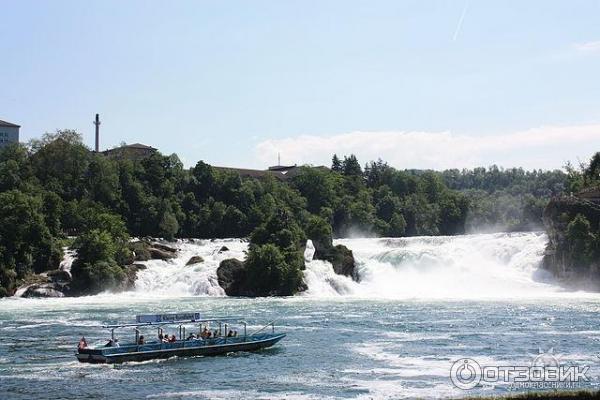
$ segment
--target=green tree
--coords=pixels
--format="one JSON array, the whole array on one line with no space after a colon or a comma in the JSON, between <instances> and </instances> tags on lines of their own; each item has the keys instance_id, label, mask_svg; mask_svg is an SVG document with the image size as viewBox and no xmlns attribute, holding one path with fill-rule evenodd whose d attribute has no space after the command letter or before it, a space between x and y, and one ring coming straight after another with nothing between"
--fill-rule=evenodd
<instances>
[{"instance_id":1,"label":"green tree","mask_svg":"<svg viewBox=\"0 0 600 400\"><path fill-rule=\"evenodd\" d=\"M362 176L362 170L359 162L354 154L349 155L351 156L345 157L342 163L342 171L344 175L349 176Z\"/></svg>"},{"instance_id":2,"label":"green tree","mask_svg":"<svg viewBox=\"0 0 600 400\"><path fill-rule=\"evenodd\" d=\"M165 211L163 214L159 224L159 230L160 236L166 239L171 241L175 239L175 235L176 235L179 229L179 225L177 220L173 213L169 211Z\"/></svg>"},{"instance_id":3,"label":"green tree","mask_svg":"<svg viewBox=\"0 0 600 400\"><path fill-rule=\"evenodd\" d=\"M388 235L394 237L399 237L404 236L406 229L406 222L402 214L398 213L394 213L389 223L389 230Z\"/></svg>"},{"instance_id":4,"label":"green tree","mask_svg":"<svg viewBox=\"0 0 600 400\"><path fill-rule=\"evenodd\" d=\"M33 171L45 189L55 192L64 200L81 199L85 193L84 179L92 156L90 151L82 144L80 134L72 130L60 130L53 134L45 134L42 140L31 145L33 154L31 160Z\"/></svg>"},{"instance_id":5,"label":"green tree","mask_svg":"<svg viewBox=\"0 0 600 400\"><path fill-rule=\"evenodd\" d=\"M591 262L593 254L592 253L592 246L596 239L592 231L591 225L587 218L581 214L577 214L569 223L566 230L566 236L570 257L574 261L576 266L580 268L583 268Z\"/></svg>"},{"instance_id":6,"label":"green tree","mask_svg":"<svg viewBox=\"0 0 600 400\"><path fill-rule=\"evenodd\" d=\"M0 246L3 257L1 263L6 269L15 268L17 277L21 277L30 272L43 272L57 267L63 254L57 242L52 236L44 221L42 201L40 197L29 195L16 190L0 193Z\"/></svg>"},{"instance_id":7,"label":"green tree","mask_svg":"<svg viewBox=\"0 0 600 400\"><path fill-rule=\"evenodd\" d=\"M302 274L299 267L294 262L290 263L290 259L274 244L259 245L251 245L245 264L247 269L247 279L251 284L256 294L260 296L283 295L291 295L295 294L302 283Z\"/></svg>"},{"instance_id":8,"label":"green tree","mask_svg":"<svg viewBox=\"0 0 600 400\"><path fill-rule=\"evenodd\" d=\"M74 246L77 251L77 260L73 263L71 271L73 278L72 285L74 290L79 293L94 294L108 290L118 290L125 279L125 273L117 263L115 259L119 250L119 246L108 232L98 229L94 229L76 238Z\"/></svg>"},{"instance_id":9,"label":"green tree","mask_svg":"<svg viewBox=\"0 0 600 400\"><path fill-rule=\"evenodd\" d=\"M332 162L331 169L334 173L335 172L341 173L342 171L342 163L340 159L338 158L337 154L334 154L332 158Z\"/></svg>"}]
</instances>

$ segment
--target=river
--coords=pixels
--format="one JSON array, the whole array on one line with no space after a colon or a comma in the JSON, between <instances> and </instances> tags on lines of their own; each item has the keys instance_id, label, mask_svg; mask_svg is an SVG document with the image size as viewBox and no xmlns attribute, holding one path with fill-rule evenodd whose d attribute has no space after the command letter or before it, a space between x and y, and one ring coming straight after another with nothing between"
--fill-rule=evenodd
<instances>
[{"instance_id":1,"label":"river","mask_svg":"<svg viewBox=\"0 0 600 400\"><path fill-rule=\"evenodd\" d=\"M547 237L540 233L520 233L396 239L346 239L337 241L353 249L358 265L359 282L334 274L328 262L309 261L304 275L309 289L301 295L287 298L238 299L226 297L216 281L216 269L222 258L242 257L247 244L241 240L181 241L178 259L167 261L149 261L139 276L135 290L125 293L61 299L2 299L0 303L0 398L15 399L46 398L99 398L122 399L140 398L259 399L338 399L437 398L509 393L511 385L485 382L468 391L453 386L449 373L454 361L467 357L487 366L527 366L541 354L565 365L589 366L589 382L578 383L584 388L597 388L600 383L598 359L600 336L598 317L600 294L563 291L539 266ZM79 364L73 356L78 338L84 334L90 342L101 342L109 336L96 326L108 322L130 322L136 314L198 310L206 316L242 315L255 328L271 320L289 336L272 348L254 353L243 353L211 358L173 359L113 366ZM192 266L184 265L192 255L201 255L205 262ZM120 340L128 340L133 332L123 331ZM223 245L230 250L218 252Z\"/></svg>"}]
</instances>

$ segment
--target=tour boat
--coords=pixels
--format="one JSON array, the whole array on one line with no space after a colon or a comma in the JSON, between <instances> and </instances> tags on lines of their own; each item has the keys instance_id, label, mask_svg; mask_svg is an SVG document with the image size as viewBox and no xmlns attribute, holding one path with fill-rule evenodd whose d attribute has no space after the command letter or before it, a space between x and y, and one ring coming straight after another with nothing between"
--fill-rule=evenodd
<instances>
[{"instance_id":1,"label":"tour boat","mask_svg":"<svg viewBox=\"0 0 600 400\"><path fill-rule=\"evenodd\" d=\"M174 357L209 356L242 351L253 351L272 346L285 337L286 333L276 333L273 321L254 332L248 334L246 322L236 318L202 319L199 312L192 313L137 315L135 323L101 326L111 331L111 337L107 344L96 346L88 346L86 339L82 337L79 344L76 356L80 362L89 363L120 363L134 361L141 361ZM135 333L135 342L120 344L114 330L131 327ZM144 328L153 330L152 339L147 335L141 335ZM163 336L169 337L169 325L175 334L170 336L170 340L164 341ZM240 327L240 332L234 329ZM186 330L190 335L186 337ZM266 331L270 327L270 332Z\"/></svg>"}]
</instances>

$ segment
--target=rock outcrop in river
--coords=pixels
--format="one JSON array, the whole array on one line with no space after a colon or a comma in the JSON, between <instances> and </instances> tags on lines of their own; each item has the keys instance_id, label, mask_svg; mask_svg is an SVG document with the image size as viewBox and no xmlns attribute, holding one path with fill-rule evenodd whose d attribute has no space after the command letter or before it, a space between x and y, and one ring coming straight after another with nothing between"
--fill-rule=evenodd
<instances>
[{"instance_id":1,"label":"rock outcrop in river","mask_svg":"<svg viewBox=\"0 0 600 400\"><path fill-rule=\"evenodd\" d=\"M580 193L576 196L566 196L552 199L544 210L543 218L549 240L542 263L544 269L548 270L566 286L574 288L590 290L600 290L600 260L599 256L600 224L600 199L595 198L593 189Z\"/></svg>"},{"instance_id":2,"label":"rock outcrop in river","mask_svg":"<svg viewBox=\"0 0 600 400\"><path fill-rule=\"evenodd\" d=\"M339 245L333 246L331 237L326 238L316 238L312 239L315 250L313 257L313 259L327 261L331 263L336 274L351 277L353 280L358 281L358 277L356 270L355 260L352 251L343 245Z\"/></svg>"},{"instance_id":3,"label":"rock outcrop in river","mask_svg":"<svg viewBox=\"0 0 600 400\"><path fill-rule=\"evenodd\" d=\"M218 282L228 296L240 296L255 297L263 295L259 288L263 282L255 282L248 277L248 271L244 262L237 259L226 259L221 262L217 271ZM348 276L357 281L358 278L355 267L355 262L352 251L345 246L341 245L333 246L331 238L324 240L312 239L315 249L315 253L313 259L325 260L331 263L336 274L341 275ZM306 283L301 282L297 290L299 292L307 289Z\"/></svg>"},{"instance_id":4,"label":"rock outcrop in river","mask_svg":"<svg viewBox=\"0 0 600 400\"><path fill-rule=\"evenodd\" d=\"M243 262L234 258L224 260L221 262L217 270L218 282L228 296L252 296L252 292L249 292L242 286L246 279L246 270Z\"/></svg>"}]
</instances>

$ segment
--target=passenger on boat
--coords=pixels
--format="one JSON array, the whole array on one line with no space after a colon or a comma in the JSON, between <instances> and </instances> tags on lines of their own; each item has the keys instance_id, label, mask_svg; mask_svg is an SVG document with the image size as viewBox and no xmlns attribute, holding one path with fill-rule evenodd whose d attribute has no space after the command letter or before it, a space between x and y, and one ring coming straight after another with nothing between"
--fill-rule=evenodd
<instances>
[{"instance_id":1,"label":"passenger on boat","mask_svg":"<svg viewBox=\"0 0 600 400\"><path fill-rule=\"evenodd\" d=\"M192 340L196 339L196 335L193 333L192 333L188 336L187 340Z\"/></svg>"},{"instance_id":2,"label":"passenger on boat","mask_svg":"<svg viewBox=\"0 0 600 400\"><path fill-rule=\"evenodd\" d=\"M208 338L209 334L209 332L206 326L205 326L201 334L200 335L201 338L204 339Z\"/></svg>"},{"instance_id":3,"label":"passenger on boat","mask_svg":"<svg viewBox=\"0 0 600 400\"><path fill-rule=\"evenodd\" d=\"M143 335L141 335L138 340L138 345L142 345L145 344L145 340Z\"/></svg>"},{"instance_id":4,"label":"passenger on boat","mask_svg":"<svg viewBox=\"0 0 600 400\"><path fill-rule=\"evenodd\" d=\"M78 350L81 350L87 348L87 342L84 336L83 338L83 335L79 342L78 346Z\"/></svg>"},{"instance_id":5,"label":"passenger on boat","mask_svg":"<svg viewBox=\"0 0 600 400\"><path fill-rule=\"evenodd\" d=\"M115 338L112 345L114 347L120 347L119 342L118 344L118 340L119 339Z\"/></svg>"},{"instance_id":6,"label":"passenger on boat","mask_svg":"<svg viewBox=\"0 0 600 400\"><path fill-rule=\"evenodd\" d=\"M166 334L165 334L162 340L163 343L168 343L169 341L169 336Z\"/></svg>"},{"instance_id":7,"label":"passenger on boat","mask_svg":"<svg viewBox=\"0 0 600 400\"><path fill-rule=\"evenodd\" d=\"M234 334L233 330L229 330L229 333L228 331L227 337L233 337L234 335Z\"/></svg>"},{"instance_id":8,"label":"passenger on boat","mask_svg":"<svg viewBox=\"0 0 600 400\"><path fill-rule=\"evenodd\" d=\"M113 341L114 340L110 339L109 340L105 345L105 347L113 347Z\"/></svg>"},{"instance_id":9,"label":"passenger on boat","mask_svg":"<svg viewBox=\"0 0 600 400\"><path fill-rule=\"evenodd\" d=\"M208 331L206 335L205 339L210 339L212 335L211 331Z\"/></svg>"},{"instance_id":10,"label":"passenger on boat","mask_svg":"<svg viewBox=\"0 0 600 400\"><path fill-rule=\"evenodd\" d=\"M176 337L175 335L171 335L169 339L170 344L171 343L176 342Z\"/></svg>"}]
</instances>

